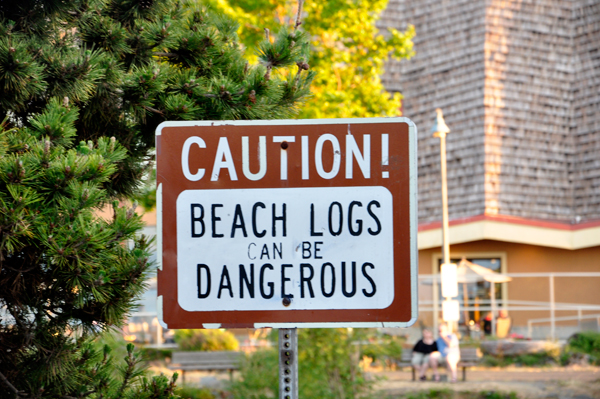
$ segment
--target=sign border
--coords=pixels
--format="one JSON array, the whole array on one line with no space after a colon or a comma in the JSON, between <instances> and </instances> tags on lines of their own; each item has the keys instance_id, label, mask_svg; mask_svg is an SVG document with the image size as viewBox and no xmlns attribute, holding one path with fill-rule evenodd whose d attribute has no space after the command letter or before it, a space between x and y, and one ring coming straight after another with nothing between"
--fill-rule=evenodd
<instances>
[{"instance_id":1,"label":"sign border","mask_svg":"<svg viewBox=\"0 0 600 399\"><path fill-rule=\"evenodd\" d=\"M329 322L310 323L302 322L274 323L253 323L255 328L346 328L409 327L417 321L418 315L418 248L417 244L418 222L418 182L417 159L417 127L411 120L405 117L379 117L376 118L307 119L271 120L243 120L239 121L227 120L201 121L166 121L159 124L156 129L156 146L164 128L171 127L218 126L262 126L271 125L275 126L288 125L367 124L404 123L408 124L409 182L410 256L411 318L408 322ZM162 218L163 214L162 203L162 182L156 188L157 266L158 271L163 271L163 242L162 238L163 228ZM164 321L163 312L163 295L157 295L157 314L159 322L164 326L170 328ZM202 327L206 329L216 329L221 328L222 323L203 323Z\"/></svg>"}]
</instances>

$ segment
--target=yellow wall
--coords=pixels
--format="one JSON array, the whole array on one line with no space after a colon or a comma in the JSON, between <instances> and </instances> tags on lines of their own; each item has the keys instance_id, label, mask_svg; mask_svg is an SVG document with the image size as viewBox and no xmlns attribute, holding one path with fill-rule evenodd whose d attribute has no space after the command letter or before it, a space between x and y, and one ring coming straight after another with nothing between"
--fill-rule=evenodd
<instances>
[{"instance_id":1,"label":"yellow wall","mask_svg":"<svg viewBox=\"0 0 600 399\"><path fill-rule=\"evenodd\" d=\"M487 240L468 243L452 245L450 249L451 257L455 254L467 255L472 254L479 255L489 253L494 256L505 254L507 273L590 272L600 272L600 247L595 247L576 250L568 250L530 245ZM555 301L565 303L578 303L600 305L600 277L555 277ZM550 302L549 278L540 277L522 278L518 277L506 284L506 293L509 300ZM441 248L434 248L419 251L419 274L431 274L434 259L441 256ZM526 325L529 318L545 318L550 316L549 311L511 311L510 315L513 320L514 325ZM556 317L577 315L577 311L556 311ZM425 313L419 318L427 325L431 325L431 313ZM583 314L600 314L600 311L584 311ZM574 324L577 322L570 322L564 324Z\"/></svg>"}]
</instances>

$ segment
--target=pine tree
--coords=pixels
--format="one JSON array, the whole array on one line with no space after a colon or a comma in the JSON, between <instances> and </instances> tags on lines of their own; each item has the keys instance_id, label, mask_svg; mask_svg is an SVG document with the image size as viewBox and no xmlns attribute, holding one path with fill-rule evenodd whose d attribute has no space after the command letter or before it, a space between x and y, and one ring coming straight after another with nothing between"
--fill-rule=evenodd
<instances>
[{"instance_id":1,"label":"pine tree","mask_svg":"<svg viewBox=\"0 0 600 399\"><path fill-rule=\"evenodd\" d=\"M161 376L148 381L141 371L138 357L130 346L126 359L113 359L108 348L97 348L93 341L99 333L120 326L143 289L145 279L151 270L149 241L137 234L142 224L134 208L118 205L137 191L143 174L151 167L155 127L164 120L251 119L286 118L297 113L299 104L308 96L313 73L307 70L307 38L297 27L266 36L258 48L260 64L248 65L236 35L237 24L197 3L192 5L172 0L21 0L0 2L0 146L0 362L0 398L52 398L171 397L175 383ZM112 216L103 219L98 212L112 206Z\"/></svg>"}]
</instances>

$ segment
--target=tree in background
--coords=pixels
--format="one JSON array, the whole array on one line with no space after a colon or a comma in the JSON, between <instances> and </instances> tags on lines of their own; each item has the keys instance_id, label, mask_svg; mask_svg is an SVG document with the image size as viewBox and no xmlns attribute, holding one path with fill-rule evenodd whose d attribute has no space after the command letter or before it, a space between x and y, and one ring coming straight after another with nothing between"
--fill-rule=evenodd
<instances>
[{"instance_id":1,"label":"tree in background","mask_svg":"<svg viewBox=\"0 0 600 399\"><path fill-rule=\"evenodd\" d=\"M385 359L398 360L401 356L403 338L386 336L378 333L373 329L343 329L298 329L298 350L299 396L305 398L333 399L352 398L370 398L379 397L374 390L374 380L368 379L360 362L366 356L383 364ZM264 399L276 397L278 390L278 365L279 353L275 348L259 350L250 354L242 364L239 377L231 383L230 392L234 399ZM276 340L276 331L272 336Z\"/></svg>"},{"instance_id":2,"label":"tree in background","mask_svg":"<svg viewBox=\"0 0 600 399\"><path fill-rule=\"evenodd\" d=\"M259 43L259 63L251 66L244 58L237 39L237 24L197 3L190 6L175 0L20 0L0 3L0 156L0 358L0 398L75 398L170 397L175 386L165 378L145 379L131 345L123 364L117 364L108 347L99 349L91 342L99 333L120 326L144 287L144 281L151 269L148 239L137 235L142 224L133 207L119 207L119 202L137 192L142 174L151 167L155 127L164 120L289 118L298 113L298 105L308 94L313 73L306 71L308 43L302 31L291 27ZM98 210L113 206L109 216L102 219ZM289 72L279 75L276 70L288 68Z\"/></svg>"},{"instance_id":3,"label":"tree in background","mask_svg":"<svg viewBox=\"0 0 600 399\"><path fill-rule=\"evenodd\" d=\"M391 28L381 33L376 26L380 14L387 6L388 0L340 0L314 1L304 2L304 15L302 26L309 33L312 48L310 62L311 69L317 72L312 87L314 97L300 112L300 118L329 118L395 116L400 114L400 93L391 94L386 91L381 82L385 62L391 57L398 60L410 58L413 54L414 27L410 26L404 33ZM274 29L283 26L289 26L295 23L293 11L295 2L289 0L212 0L214 7L223 11L241 23L239 34L251 53L252 49L250 45L263 35L263 27Z\"/></svg>"},{"instance_id":4,"label":"tree in background","mask_svg":"<svg viewBox=\"0 0 600 399\"><path fill-rule=\"evenodd\" d=\"M220 329L180 329L175 331L174 339L178 346L178 349L186 351L235 351L239 349L239 343L233 333L229 331Z\"/></svg>"}]
</instances>

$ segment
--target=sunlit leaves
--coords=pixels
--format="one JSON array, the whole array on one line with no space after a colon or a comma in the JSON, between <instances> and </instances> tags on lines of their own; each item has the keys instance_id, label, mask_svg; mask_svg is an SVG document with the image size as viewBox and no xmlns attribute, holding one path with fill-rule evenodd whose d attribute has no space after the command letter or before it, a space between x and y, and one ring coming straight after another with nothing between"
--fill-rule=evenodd
<instances>
[{"instance_id":1,"label":"sunlit leaves","mask_svg":"<svg viewBox=\"0 0 600 399\"><path fill-rule=\"evenodd\" d=\"M408 59L413 55L412 40L415 34L414 28L410 26L403 32L393 29L381 31L375 26L380 14L386 7L388 0L333 0L329 1L306 1L304 5L303 22L300 28L309 34L312 51L308 62L311 70L318 72L312 84L313 99L302 108L299 117L308 118L395 116L400 114L400 103L401 97L399 93L390 94L384 89L381 79L387 58ZM244 43L251 43L264 37L264 28L275 29L281 25L292 26L295 21L295 0L251 0L239 1L215 0L215 6L242 22L239 34ZM262 63L269 59L265 55L263 51L260 55Z\"/></svg>"}]
</instances>

